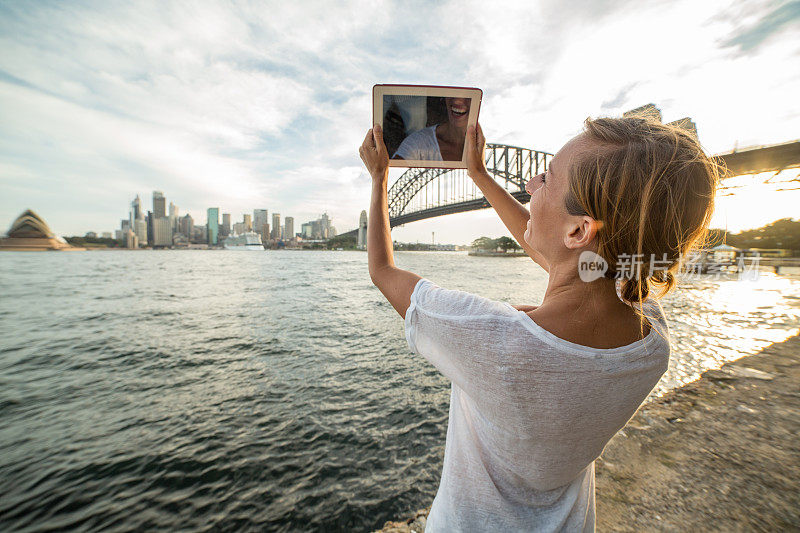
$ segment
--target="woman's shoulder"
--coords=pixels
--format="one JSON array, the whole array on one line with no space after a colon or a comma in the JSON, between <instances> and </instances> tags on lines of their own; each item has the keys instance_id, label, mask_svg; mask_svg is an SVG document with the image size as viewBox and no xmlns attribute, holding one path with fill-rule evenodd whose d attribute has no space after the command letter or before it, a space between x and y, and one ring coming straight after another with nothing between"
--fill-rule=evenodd
<instances>
[{"instance_id":1,"label":"woman's shoulder","mask_svg":"<svg viewBox=\"0 0 800 533\"><path fill-rule=\"evenodd\" d=\"M490 299L470 292L454 289L446 289L423 277L417 283L411 295L411 303L415 308L432 315L437 315L441 317L480 317L485 318L494 317L513 318L520 312L508 303Z\"/></svg>"},{"instance_id":2,"label":"woman's shoulder","mask_svg":"<svg viewBox=\"0 0 800 533\"><path fill-rule=\"evenodd\" d=\"M643 351L656 345L658 337L668 338L660 306L655 301L645 303L642 317L628 306L594 309L585 305L544 305L527 312L519 312L528 320L523 320L523 324L538 338L554 348L572 353L596 354L614 354Z\"/></svg>"}]
</instances>

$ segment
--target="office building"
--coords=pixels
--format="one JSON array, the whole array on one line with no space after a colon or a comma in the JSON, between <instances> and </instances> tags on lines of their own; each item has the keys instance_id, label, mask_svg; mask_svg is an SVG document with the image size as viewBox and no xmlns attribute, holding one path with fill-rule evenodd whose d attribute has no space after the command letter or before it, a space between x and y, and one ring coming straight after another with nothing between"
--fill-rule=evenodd
<instances>
[{"instance_id":1,"label":"office building","mask_svg":"<svg viewBox=\"0 0 800 533\"><path fill-rule=\"evenodd\" d=\"M240 235L248 231L244 223L245 222L238 222L233 224L233 235Z\"/></svg>"},{"instance_id":2,"label":"office building","mask_svg":"<svg viewBox=\"0 0 800 533\"><path fill-rule=\"evenodd\" d=\"M253 226L252 223L252 219L250 215L248 214L244 214L243 217L243 223L246 229L246 231L252 231Z\"/></svg>"},{"instance_id":3,"label":"office building","mask_svg":"<svg viewBox=\"0 0 800 533\"><path fill-rule=\"evenodd\" d=\"M280 215L279 213L273 213L272 218L272 233L271 238L275 240L280 240L281 236L281 232Z\"/></svg>"},{"instance_id":4,"label":"office building","mask_svg":"<svg viewBox=\"0 0 800 533\"><path fill-rule=\"evenodd\" d=\"M120 222L120 229L115 231L115 239L123 243L125 242L126 237L128 229L132 229L131 225L131 221L128 219L122 219Z\"/></svg>"},{"instance_id":5,"label":"office building","mask_svg":"<svg viewBox=\"0 0 800 533\"><path fill-rule=\"evenodd\" d=\"M140 246L144 246L148 244L148 234L147 225L146 221L142 218L138 218L133 221L134 225L133 230L136 236L138 245Z\"/></svg>"},{"instance_id":6,"label":"office building","mask_svg":"<svg viewBox=\"0 0 800 533\"><path fill-rule=\"evenodd\" d=\"M129 229L125 232L124 237L126 248L131 249L138 249L139 245L138 239L135 233Z\"/></svg>"},{"instance_id":7,"label":"office building","mask_svg":"<svg viewBox=\"0 0 800 533\"><path fill-rule=\"evenodd\" d=\"M170 247L172 244L172 229L170 219L169 217L154 218L154 236L153 247Z\"/></svg>"},{"instance_id":8,"label":"office building","mask_svg":"<svg viewBox=\"0 0 800 533\"><path fill-rule=\"evenodd\" d=\"M164 196L161 191L153 191L153 214L155 218L161 218L167 216L166 207L166 201Z\"/></svg>"},{"instance_id":9,"label":"office building","mask_svg":"<svg viewBox=\"0 0 800 533\"><path fill-rule=\"evenodd\" d=\"M171 226L171 230L173 234L178 232L179 228L179 218L178 207L170 201L169 206L169 217Z\"/></svg>"},{"instance_id":10,"label":"office building","mask_svg":"<svg viewBox=\"0 0 800 533\"><path fill-rule=\"evenodd\" d=\"M141 203L138 194L135 199L131 203L131 207L130 212L129 219L131 223L132 228L135 220L142 219L144 218L141 208Z\"/></svg>"},{"instance_id":11,"label":"office building","mask_svg":"<svg viewBox=\"0 0 800 533\"><path fill-rule=\"evenodd\" d=\"M196 243L208 243L207 230L206 225L195 225L193 228L193 233L192 237L189 241Z\"/></svg>"},{"instance_id":12,"label":"office building","mask_svg":"<svg viewBox=\"0 0 800 533\"><path fill-rule=\"evenodd\" d=\"M330 220L327 213L323 213L319 220L321 237L325 239L331 238L330 231Z\"/></svg>"},{"instance_id":13,"label":"office building","mask_svg":"<svg viewBox=\"0 0 800 533\"><path fill-rule=\"evenodd\" d=\"M308 238L316 240L323 239L328 239L333 237L337 234L335 228L331 225L331 221L327 214L328 213L323 213L320 218L302 225L302 234L304 238Z\"/></svg>"},{"instance_id":14,"label":"office building","mask_svg":"<svg viewBox=\"0 0 800 533\"><path fill-rule=\"evenodd\" d=\"M253 227L256 231L263 226L268 223L268 211L265 209L254 209L253 214Z\"/></svg>"},{"instance_id":15,"label":"office building","mask_svg":"<svg viewBox=\"0 0 800 533\"><path fill-rule=\"evenodd\" d=\"M219 230L219 208L213 207L215 208L208 208L207 213L207 224L206 228L207 232L207 241L210 246L215 246L219 244L218 236Z\"/></svg>"},{"instance_id":16,"label":"office building","mask_svg":"<svg viewBox=\"0 0 800 533\"><path fill-rule=\"evenodd\" d=\"M284 220L284 240L293 240L295 236L294 233L294 221L293 217L286 216Z\"/></svg>"},{"instance_id":17,"label":"office building","mask_svg":"<svg viewBox=\"0 0 800 533\"><path fill-rule=\"evenodd\" d=\"M154 217L152 212L148 210L145 220L147 224L147 236L146 241L152 245L154 241L154 227L153 223Z\"/></svg>"},{"instance_id":18,"label":"office building","mask_svg":"<svg viewBox=\"0 0 800 533\"><path fill-rule=\"evenodd\" d=\"M194 223L193 218L188 214L180 219L180 233L187 237L187 239L191 240L193 233Z\"/></svg>"},{"instance_id":19,"label":"office building","mask_svg":"<svg viewBox=\"0 0 800 533\"><path fill-rule=\"evenodd\" d=\"M360 249L366 249L367 229L368 216L366 211L362 210L359 220L358 232L357 241L357 247Z\"/></svg>"},{"instance_id":20,"label":"office building","mask_svg":"<svg viewBox=\"0 0 800 533\"><path fill-rule=\"evenodd\" d=\"M255 209L253 213L253 231L260 234L262 238L262 243L269 239L269 234L268 211L265 209Z\"/></svg>"},{"instance_id":21,"label":"office building","mask_svg":"<svg viewBox=\"0 0 800 533\"><path fill-rule=\"evenodd\" d=\"M222 213L222 224L219 229L219 234L220 238L229 236L231 233L231 215L228 213Z\"/></svg>"}]
</instances>

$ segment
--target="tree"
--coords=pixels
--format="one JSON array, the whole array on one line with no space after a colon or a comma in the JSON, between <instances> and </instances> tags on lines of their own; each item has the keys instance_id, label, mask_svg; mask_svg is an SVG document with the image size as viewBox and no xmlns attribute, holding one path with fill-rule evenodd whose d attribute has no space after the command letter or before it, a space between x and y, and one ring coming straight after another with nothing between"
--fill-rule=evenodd
<instances>
[{"instance_id":1,"label":"tree","mask_svg":"<svg viewBox=\"0 0 800 533\"><path fill-rule=\"evenodd\" d=\"M495 240L495 246L500 248L504 251L502 252L506 252L510 249L514 250L518 250L520 247L515 240L510 238L511 237L503 236Z\"/></svg>"},{"instance_id":2,"label":"tree","mask_svg":"<svg viewBox=\"0 0 800 533\"><path fill-rule=\"evenodd\" d=\"M495 240L485 236L483 236L472 241L472 247L479 250L492 251L496 249L496 245Z\"/></svg>"},{"instance_id":3,"label":"tree","mask_svg":"<svg viewBox=\"0 0 800 533\"><path fill-rule=\"evenodd\" d=\"M783 218L759 228L743 231L737 234L728 233L720 229L709 229L708 247L724 243L740 248L764 248L768 249L779 248L793 250L800 250L800 220L795 220L788 218Z\"/></svg>"},{"instance_id":4,"label":"tree","mask_svg":"<svg viewBox=\"0 0 800 533\"><path fill-rule=\"evenodd\" d=\"M332 249L337 248L352 249L356 248L356 235L348 235L342 234L327 240L327 246Z\"/></svg>"}]
</instances>

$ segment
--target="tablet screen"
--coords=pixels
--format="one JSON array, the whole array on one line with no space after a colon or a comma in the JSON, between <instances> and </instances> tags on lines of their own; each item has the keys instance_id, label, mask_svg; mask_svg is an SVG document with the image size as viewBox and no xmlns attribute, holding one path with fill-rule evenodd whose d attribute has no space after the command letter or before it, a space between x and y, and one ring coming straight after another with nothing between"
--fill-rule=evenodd
<instances>
[{"instance_id":1,"label":"tablet screen","mask_svg":"<svg viewBox=\"0 0 800 533\"><path fill-rule=\"evenodd\" d=\"M384 139L390 159L390 166L418 167L466 168L465 143L467 126L476 124L482 93L480 89L433 86L375 85L374 90L373 120L382 125Z\"/></svg>"}]
</instances>

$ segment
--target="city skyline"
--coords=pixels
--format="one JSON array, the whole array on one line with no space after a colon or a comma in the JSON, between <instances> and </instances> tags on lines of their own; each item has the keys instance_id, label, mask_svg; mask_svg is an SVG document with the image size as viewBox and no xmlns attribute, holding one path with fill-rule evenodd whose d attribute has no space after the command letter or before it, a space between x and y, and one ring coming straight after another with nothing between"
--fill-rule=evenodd
<instances>
[{"instance_id":1,"label":"city skyline","mask_svg":"<svg viewBox=\"0 0 800 533\"><path fill-rule=\"evenodd\" d=\"M425 10L398 2L365 6L343 3L318 13L292 5L276 5L267 10L244 4L202 3L188 18L183 10L154 3L131 6L93 2L65 7L56 4L0 5L0 36L6 52L0 58L0 185L0 219L10 223L25 207L39 211L59 234L76 235L113 228L117 206L129 203L130 190L166 190L190 213L203 213L209 205L225 205L229 212L248 212L252 206L273 204L305 221L326 211L346 231L357 228L359 213L368 206L370 184L356 151L371 122L371 88L374 83L420 83L482 87L481 122L489 141L554 152L580 129L585 116L614 115L651 101L661 108L667 121L691 115L708 153L795 139L800 128L800 114L795 96L800 90L800 68L795 56L800 39L798 3L690 1L639 5L634 9L622 1L572 6L567 17L559 2L507 4L503 9L487 9L480 3L443 4ZM759 179L721 199L712 225L737 230L794 214L800 193L757 183ZM478 211L412 223L392 231L398 241L426 241L433 230L443 242L468 242L480 235L505 231L494 212ZM460 37L467 21L482 38ZM402 169L391 171L390 183L402 173Z\"/></svg>"},{"instance_id":2,"label":"city skyline","mask_svg":"<svg viewBox=\"0 0 800 533\"><path fill-rule=\"evenodd\" d=\"M211 246L222 246L226 237L240 235L251 232L261 235L262 242L266 245L271 241L291 241L297 238L310 240L315 239L330 238L336 235L336 230L327 214L323 213L316 219L303 224L303 232L295 233L294 216L284 216L282 225L280 213L272 212L272 228L269 222L269 210L265 208L253 208L251 213L241 213L241 221L231 219L232 213L221 212L219 207L206 207L206 223L202 224L188 212L181 215L179 206L170 200L167 212L167 198L163 191L155 190L151 192L152 210L143 209L141 195L137 193L131 202L127 218L120 219L118 227L110 231L92 229L86 232L87 236L100 235L126 243L130 247L171 247L175 245L204 242ZM185 239L174 240L177 234L183 235ZM129 230L131 234L136 236L135 242L128 236ZM306 226L314 228L306 233Z\"/></svg>"}]
</instances>

